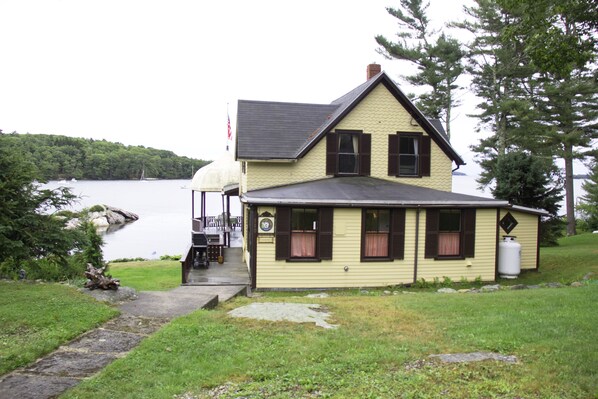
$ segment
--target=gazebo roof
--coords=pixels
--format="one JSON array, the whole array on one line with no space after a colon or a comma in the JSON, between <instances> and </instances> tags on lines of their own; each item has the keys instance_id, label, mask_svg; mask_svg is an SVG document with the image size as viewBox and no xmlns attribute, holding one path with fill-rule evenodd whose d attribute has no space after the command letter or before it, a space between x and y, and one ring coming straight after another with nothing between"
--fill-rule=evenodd
<instances>
[{"instance_id":1,"label":"gazebo roof","mask_svg":"<svg viewBox=\"0 0 598 399\"><path fill-rule=\"evenodd\" d=\"M233 154L227 151L221 157L209 164L199 169L195 174L189 187L194 191L213 192L221 192L225 187L233 185L238 185L240 180L240 163L234 160Z\"/></svg>"}]
</instances>

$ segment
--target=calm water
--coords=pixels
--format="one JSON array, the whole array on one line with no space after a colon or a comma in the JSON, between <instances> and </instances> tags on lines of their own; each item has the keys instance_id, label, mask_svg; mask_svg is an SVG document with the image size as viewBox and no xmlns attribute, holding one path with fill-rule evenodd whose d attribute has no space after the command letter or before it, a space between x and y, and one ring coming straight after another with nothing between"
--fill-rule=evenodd
<instances>
[{"instance_id":1,"label":"calm water","mask_svg":"<svg viewBox=\"0 0 598 399\"><path fill-rule=\"evenodd\" d=\"M165 254L173 255L183 253L190 241L191 217L191 190L183 188L191 182L188 180L157 180L153 181L104 181L50 182L46 187L54 188L62 185L71 187L74 194L81 196L81 200L73 209L79 209L97 204L106 204L133 212L139 215L140 219L117 230L105 234L103 251L106 260L140 257L153 259ZM466 194L490 197L490 193L478 191L474 176L453 176L453 191ZM207 215L215 215L222 212L221 194L216 193L207 193ZM236 197L231 197L231 212L234 217L240 215L240 203ZM581 188L582 180L575 180L575 190L576 198L584 194ZM199 195L196 195L196 215L199 215Z\"/></svg>"},{"instance_id":2,"label":"calm water","mask_svg":"<svg viewBox=\"0 0 598 399\"><path fill-rule=\"evenodd\" d=\"M81 200L73 209L80 209L98 204L105 204L133 212L139 215L139 220L126 225L120 229L106 233L103 238L105 242L103 249L105 260L136 257L157 258L165 254L173 255L182 253L190 242L191 220L191 190L183 188L191 182L187 180L128 181L91 181L63 182L53 181L48 183L47 187L68 186L74 194L81 196ZM220 193L208 193L206 206L208 215L215 215L222 212L222 202ZM240 203L236 197L231 197L231 215L240 215ZM199 195L196 193L196 215L199 215Z\"/></svg>"}]
</instances>

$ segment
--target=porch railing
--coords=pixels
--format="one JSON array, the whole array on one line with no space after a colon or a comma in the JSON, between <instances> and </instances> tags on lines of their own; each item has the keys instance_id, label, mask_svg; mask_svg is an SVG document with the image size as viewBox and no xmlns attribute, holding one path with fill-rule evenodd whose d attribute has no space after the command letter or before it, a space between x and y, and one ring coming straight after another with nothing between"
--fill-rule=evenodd
<instances>
[{"instance_id":1,"label":"porch railing","mask_svg":"<svg viewBox=\"0 0 598 399\"><path fill-rule=\"evenodd\" d=\"M192 219L192 230L197 232L202 231L206 228L208 228L220 230L224 230L226 226L224 222L225 220L221 215L216 216L207 216L206 219L205 226L203 226L200 218ZM232 230L241 229L242 223L242 216L231 216L229 219L229 225Z\"/></svg>"}]
</instances>

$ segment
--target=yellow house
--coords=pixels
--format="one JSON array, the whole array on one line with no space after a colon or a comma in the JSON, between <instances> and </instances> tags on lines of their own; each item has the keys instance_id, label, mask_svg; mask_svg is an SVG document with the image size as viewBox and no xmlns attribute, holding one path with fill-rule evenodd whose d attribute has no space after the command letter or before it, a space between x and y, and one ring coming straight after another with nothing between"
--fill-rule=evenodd
<instances>
[{"instance_id":1,"label":"yellow house","mask_svg":"<svg viewBox=\"0 0 598 399\"><path fill-rule=\"evenodd\" d=\"M521 269L538 268L538 238L540 211L512 206L505 201L452 193L452 171L465 163L451 146L440 124L425 117L378 65L368 65L366 82L329 104L284 103L240 100L238 106L236 159L241 162L240 196L244 214L243 258L249 268L253 289L299 288L374 287L413 283L421 278L428 280L436 278L495 280L497 276L499 241L502 235L511 233L521 238Z\"/></svg>"}]
</instances>

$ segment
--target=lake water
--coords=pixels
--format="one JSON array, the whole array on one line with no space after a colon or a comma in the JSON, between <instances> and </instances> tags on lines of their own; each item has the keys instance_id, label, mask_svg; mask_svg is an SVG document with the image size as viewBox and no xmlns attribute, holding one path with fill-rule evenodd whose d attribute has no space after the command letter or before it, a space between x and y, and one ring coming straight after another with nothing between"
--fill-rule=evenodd
<instances>
[{"instance_id":1,"label":"lake water","mask_svg":"<svg viewBox=\"0 0 598 399\"><path fill-rule=\"evenodd\" d=\"M120 208L138 214L140 219L119 229L105 234L103 252L106 260L140 257L152 259L166 254L171 255L182 254L190 242L192 209L191 190L185 188L191 180L155 180L151 181L104 181L50 182L44 187L53 188L60 186L70 187L73 193L82 198L73 209L80 209L98 204L104 204ZM453 191L466 194L491 197L489 193L478 191L474 176L453 176ZM216 215L222 212L222 201L220 193L208 193L206 206L208 215ZM241 213L241 207L237 197L231 197L231 214L238 217ZM575 190L576 198L584 194L581 188L582 180L575 180ZM199 195L196 193L196 216L199 216Z\"/></svg>"}]
</instances>

